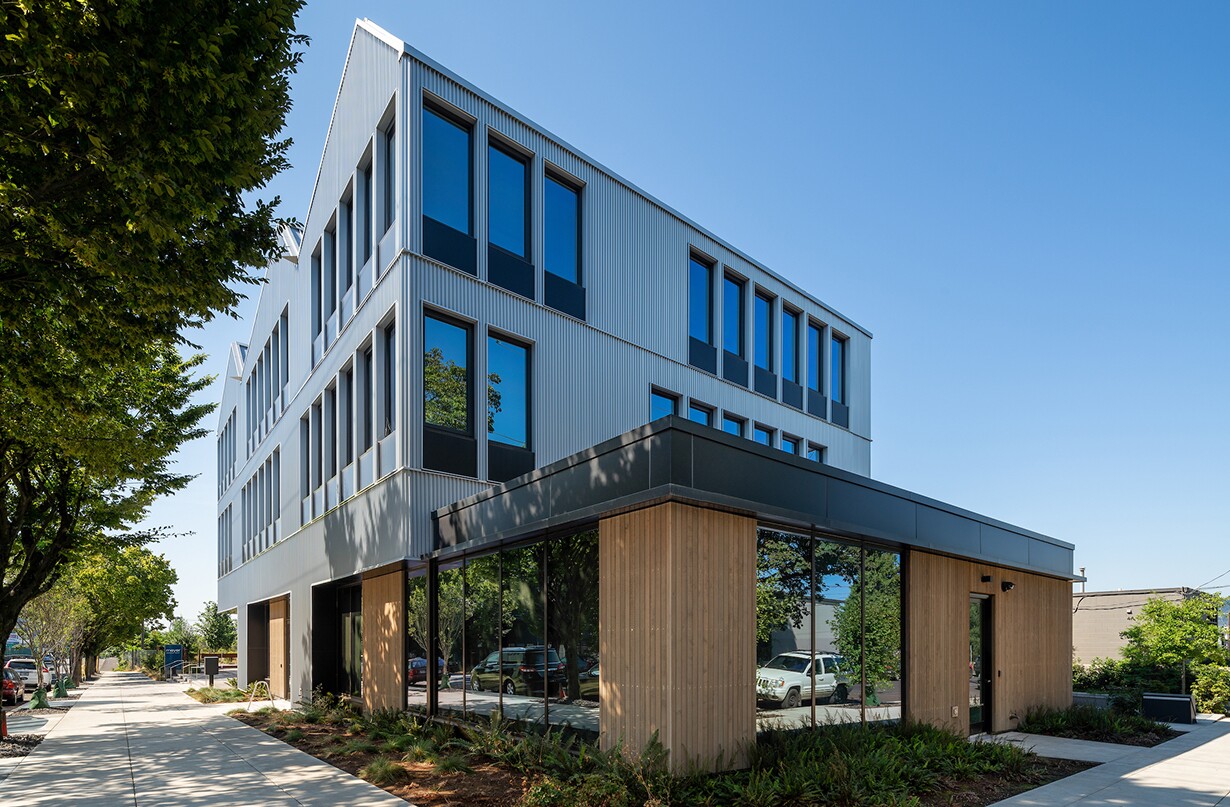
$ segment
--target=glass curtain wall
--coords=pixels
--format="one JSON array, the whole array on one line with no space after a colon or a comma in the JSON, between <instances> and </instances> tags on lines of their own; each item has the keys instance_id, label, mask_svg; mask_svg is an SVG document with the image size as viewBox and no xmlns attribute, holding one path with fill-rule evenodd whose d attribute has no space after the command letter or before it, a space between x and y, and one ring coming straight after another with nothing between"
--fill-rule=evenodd
<instances>
[{"instance_id":1,"label":"glass curtain wall","mask_svg":"<svg viewBox=\"0 0 1230 807\"><path fill-rule=\"evenodd\" d=\"M596 529L443 564L439 573L437 665L442 669L438 703L441 713L455 712L484 720L498 709L508 719L565 726L596 735L598 728L599 683L598 648L598 538ZM412 709L426 707L426 643L428 611L426 576L411 576L407 592L409 643L409 702Z\"/></svg>"},{"instance_id":2,"label":"glass curtain wall","mask_svg":"<svg viewBox=\"0 0 1230 807\"><path fill-rule=\"evenodd\" d=\"M758 532L757 595L757 730L806 727L836 723L898 720L901 715L901 556L895 552L763 527Z\"/></svg>"}]
</instances>

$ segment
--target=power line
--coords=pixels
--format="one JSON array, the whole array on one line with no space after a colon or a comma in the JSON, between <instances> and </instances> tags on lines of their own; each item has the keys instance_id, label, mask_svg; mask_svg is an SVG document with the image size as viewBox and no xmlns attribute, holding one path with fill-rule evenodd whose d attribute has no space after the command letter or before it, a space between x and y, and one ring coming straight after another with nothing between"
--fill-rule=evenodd
<instances>
[{"instance_id":1,"label":"power line","mask_svg":"<svg viewBox=\"0 0 1230 807\"><path fill-rule=\"evenodd\" d=\"M1224 572L1213 578L1205 583L1195 588L1202 589L1210 583L1214 582L1219 579L1226 576L1226 575L1230 575L1230 568ZM1227 586L1220 586L1216 588L1224 588Z\"/></svg>"}]
</instances>

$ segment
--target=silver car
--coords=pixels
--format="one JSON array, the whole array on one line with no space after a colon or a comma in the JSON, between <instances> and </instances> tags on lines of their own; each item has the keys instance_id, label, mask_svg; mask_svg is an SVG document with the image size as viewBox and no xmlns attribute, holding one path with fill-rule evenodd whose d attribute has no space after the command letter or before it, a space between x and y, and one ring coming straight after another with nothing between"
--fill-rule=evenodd
<instances>
[{"instance_id":1,"label":"silver car","mask_svg":"<svg viewBox=\"0 0 1230 807\"><path fill-rule=\"evenodd\" d=\"M812 665L813 654L808 651L792 651L778 655L757 670L757 699L763 701L770 701L783 708L795 708L814 697L827 703L841 703L847 699L849 686L847 674L848 667L843 657L832 654L818 653L814 655L815 665L814 672Z\"/></svg>"},{"instance_id":2,"label":"silver car","mask_svg":"<svg viewBox=\"0 0 1230 807\"><path fill-rule=\"evenodd\" d=\"M20 676L25 683L27 688L36 688L43 684L50 683L49 671L40 664L36 663L33 658L13 658L8 661L5 666Z\"/></svg>"}]
</instances>

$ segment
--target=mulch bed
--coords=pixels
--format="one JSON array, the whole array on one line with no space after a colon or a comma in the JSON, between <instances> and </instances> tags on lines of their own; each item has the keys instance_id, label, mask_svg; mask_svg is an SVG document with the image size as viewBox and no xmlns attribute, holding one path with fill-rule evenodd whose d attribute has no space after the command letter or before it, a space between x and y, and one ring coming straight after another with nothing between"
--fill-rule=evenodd
<instances>
[{"instance_id":1,"label":"mulch bed","mask_svg":"<svg viewBox=\"0 0 1230 807\"><path fill-rule=\"evenodd\" d=\"M402 784L381 786L384 790L420 807L509 807L516 805L531 783L529 779L492 764L475 764L472 773L437 771L431 763L398 762L394 759L407 773L408 780ZM921 801L928 807L982 807L1093 767L1094 763L1038 757L1025 779L1010 781L996 775L990 775L977 780L946 782L944 792L930 795ZM270 714L239 712L231 716L328 763L357 776L360 770L381 755L368 753L338 753L343 744L356 738L341 727L324 724L297 724L288 726L277 723ZM292 727L302 735L288 740L286 734Z\"/></svg>"},{"instance_id":2,"label":"mulch bed","mask_svg":"<svg viewBox=\"0 0 1230 807\"><path fill-rule=\"evenodd\" d=\"M923 804L929 807L983 807L1094 767L1097 763L1037 757L1032 769L1024 780L1010 781L996 775L990 775L974 781L949 782L947 790L922 799Z\"/></svg>"},{"instance_id":3,"label":"mulch bed","mask_svg":"<svg viewBox=\"0 0 1230 807\"><path fill-rule=\"evenodd\" d=\"M5 738L0 739L0 758L18 757L28 755L43 739L43 735L33 734L12 734Z\"/></svg>"},{"instance_id":4,"label":"mulch bed","mask_svg":"<svg viewBox=\"0 0 1230 807\"><path fill-rule=\"evenodd\" d=\"M1128 734L1124 733L1077 731L1069 731L1057 732L1051 735L1064 738L1142 747L1152 747L1180 736L1182 732L1167 727L1154 731Z\"/></svg>"}]
</instances>

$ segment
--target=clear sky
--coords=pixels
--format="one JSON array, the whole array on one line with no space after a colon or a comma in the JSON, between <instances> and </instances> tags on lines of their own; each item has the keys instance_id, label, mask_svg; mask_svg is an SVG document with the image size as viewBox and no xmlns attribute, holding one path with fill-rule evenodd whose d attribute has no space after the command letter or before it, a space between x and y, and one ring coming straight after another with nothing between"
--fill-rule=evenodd
<instances>
[{"instance_id":1,"label":"clear sky","mask_svg":"<svg viewBox=\"0 0 1230 807\"><path fill-rule=\"evenodd\" d=\"M313 38L293 87L291 170L272 185L286 215L304 218L356 14L370 19L873 331L873 477L1071 542L1092 590L1199 585L1230 568L1230 427L1230 89L1230 3L686 3L314 2L302 12L299 29ZM215 445L213 435L184 449L180 467L200 475L188 490L156 506L151 521L194 534L160 544L180 573L179 610L191 618L216 594ZM248 325L223 319L195 337L209 353L209 372L222 376L230 341L247 341Z\"/></svg>"}]
</instances>

